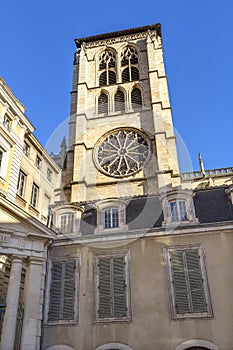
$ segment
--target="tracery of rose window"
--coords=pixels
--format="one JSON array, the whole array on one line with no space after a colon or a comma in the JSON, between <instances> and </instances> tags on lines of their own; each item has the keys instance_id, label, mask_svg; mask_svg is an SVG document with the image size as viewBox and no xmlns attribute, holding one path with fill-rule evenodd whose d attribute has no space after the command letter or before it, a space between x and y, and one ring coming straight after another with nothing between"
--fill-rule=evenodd
<instances>
[{"instance_id":1,"label":"tracery of rose window","mask_svg":"<svg viewBox=\"0 0 233 350\"><path fill-rule=\"evenodd\" d=\"M149 141L143 133L138 130L127 128L120 128L113 131L107 135L102 137L97 143L95 147L94 159L97 166L101 171L111 176L116 177L122 177L131 175L137 172L144 166L148 159L150 155L150 148Z\"/></svg>"}]
</instances>

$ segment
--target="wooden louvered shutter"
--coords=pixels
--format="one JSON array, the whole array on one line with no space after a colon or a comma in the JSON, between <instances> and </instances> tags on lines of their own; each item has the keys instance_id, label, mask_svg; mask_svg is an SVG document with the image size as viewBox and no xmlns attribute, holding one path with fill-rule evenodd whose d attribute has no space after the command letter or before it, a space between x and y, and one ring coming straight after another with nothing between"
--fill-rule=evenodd
<instances>
[{"instance_id":1,"label":"wooden louvered shutter","mask_svg":"<svg viewBox=\"0 0 233 350\"><path fill-rule=\"evenodd\" d=\"M122 72L122 82L124 83L125 82L129 82L130 80L129 67L125 68Z\"/></svg>"},{"instance_id":2,"label":"wooden louvered shutter","mask_svg":"<svg viewBox=\"0 0 233 350\"><path fill-rule=\"evenodd\" d=\"M75 260L70 260L66 261L54 261L52 265L51 287L50 292L49 321L64 320L69 320L74 319L74 312L75 290L75 270L76 264Z\"/></svg>"},{"instance_id":3,"label":"wooden louvered shutter","mask_svg":"<svg viewBox=\"0 0 233 350\"><path fill-rule=\"evenodd\" d=\"M102 72L99 78L99 86L103 86L107 85L107 72L105 71L103 72Z\"/></svg>"},{"instance_id":4,"label":"wooden louvered shutter","mask_svg":"<svg viewBox=\"0 0 233 350\"><path fill-rule=\"evenodd\" d=\"M179 250L171 252L171 260L173 280L173 284L175 300L175 309L177 314L196 313L202 313L207 311L207 307L205 297L202 275L200 263L200 259L198 249L192 249L188 250Z\"/></svg>"},{"instance_id":5,"label":"wooden louvered shutter","mask_svg":"<svg viewBox=\"0 0 233 350\"><path fill-rule=\"evenodd\" d=\"M131 67L131 79L132 81L139 80L139 71L137 67Z\"/></svg>"},{"instance_id":6,"label":"wooden louvered shutter","mask_svg":"<svg viewBox=\"0 0 233 350\"><path fill-rule=\"evenodd\" d=\"M110 267L111 259L109 258L101 258L100 257L98 266L99 270L99 287L98 285L99 291L99 311L98 309L99 317L102 318L111 317L112 315L111 294L111 274Z\"/></svg>"},{"instance_id":7,"label":"wooden louvered shutter","mask_svg":"<svg viewBox=\"0 0 233 350\"><path fill-rule=\"evenodd\" d=\"M120 317L119 318L127 316L126 297L125 267L124 257L113 257L109 258L100 258L98 266L99 270L99 309L98 311L100 318Z\"/></svg>"},{"instance_id":8,"label":"wooden louvered shutter","mask_svg":"<svg viewBox=\"0 0 233 350\"><path fill-rule=\"evenodd\" d=\"M116 82L116 73L114 71L110 70L108 72L108 83L107 81L108 85L115 84Z\"/></svg>"},{"instance_id":9,"label":"wooden louvered shutter","mask_svg":"<svg viewBox=\"0 0 233 350\"><path fill-rule=\"evenodd\" d=\"M59 262L53 262L52 267L51 284L50 295L49 316L49 321L59 320L61 317L61 302L60 297L61 299L62 279L62 262L57 261Z\"/></svg>"},{"instance_id":10,"label":"wooden louvered shutter","mask_svg":"<svg viewBox=\"0 0 233 350\"><path fill-rule=\"evenodd\" d=\"M112 259L113 261L113 273L114 277L113 284L114 282L113 299L114 313L114 317L123 317L127 316L126 297L126 291L125 270L125 264L124 257L116 257Z\"/></svg>"}]
</instances>

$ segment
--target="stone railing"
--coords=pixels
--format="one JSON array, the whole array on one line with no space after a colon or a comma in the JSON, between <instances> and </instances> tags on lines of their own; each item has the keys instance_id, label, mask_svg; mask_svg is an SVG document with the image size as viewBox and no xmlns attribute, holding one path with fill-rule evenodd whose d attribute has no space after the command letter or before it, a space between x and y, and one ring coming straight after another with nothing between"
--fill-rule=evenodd
<instances>
[{"instance_id":1,"label":"stone railing","mask_svg":"<svg viewBox=\"0 0 233 350\"><path fill-rule=\"evenodd\" d=\"M205 176L209 176L213 177L222 176L233 175L233 167L230 167L226 168L222 168L209 170L205 170ZM190 180L196 178L202 178L203 176L204 175L200 172L202 171L196 171L192 172L189 172L181 173L181 176L183 180Z\"/></svg>"}]
</instances>

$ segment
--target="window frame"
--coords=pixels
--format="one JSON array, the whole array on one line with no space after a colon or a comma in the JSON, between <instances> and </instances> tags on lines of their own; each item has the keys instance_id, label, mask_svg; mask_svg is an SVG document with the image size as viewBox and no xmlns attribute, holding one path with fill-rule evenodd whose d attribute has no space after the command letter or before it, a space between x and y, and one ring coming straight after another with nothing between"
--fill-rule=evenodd
<instances>
[{"instance_id":1,"label":"window frame","mask_svg":"<svg viewBox=\"0 0 233 350\"><path fill-rule=\"evenodd\" d=\"M35 164L37 169L40 170L41 168L42 163L42 159L37 155L36 157L36 161Z\"/></svg>"},{"instance_id":2,"label":"window frame","mask_svg":"<svg viewBox=\"0 0 233 350\"><path fill-rule=\"evenodd\" d=\"M25 141L24 140L23 148L23 152L25 156L29 157L30 153L30 145Z\"/></svg>"},{"instance_id":3,"label":"window frame","mask_svg":"<svg viewBox=\"0 0 233 350\"><path fill-rule=\"evenodd\" d=\"M74 232L74 213L72 212L67 212L59 214L59 227L60 233L65 235L66 234L70 234ZM63 219L65 219L65 223L63 225L62 223ZM69 219L71 216L71 222L70 224ZM63 231L62 226L66 227L65 228ZM67 229L70 228L69 230Z\"/></svg>"},{"instance_id":4,"label":"window frame","mask_svg":"<svg viewBox=\"0 0 233 350\"><path fill-rule=\"evenodd\" d=\"M33 208L37 208L38 204L39 196L39 186L34 182L33 181L32 186L31 195L30 204ZM35 191L36 188L36 192ZM36 195L34 194L36 193Z\"/></svg>"},{"instance_id":5,"label":"window frame","mask_svg":"<svg viewBox=\"0 0 233 350\"><path fill-rule=\"evenodd\" d=\"M19 173L17 187L17 193L19 196L23 198L25 194L25 190L27 178L27 174L21 169L20 168Z\"/></svg>"},{"instance_id":6,"label":"window frame","mask_svg":"<svg viewBox=\"0 0 233 350\"><path fill-rule=\"evenodd\" d=\"M199 221L196 217L194 204L193 201L193 192L189 190L174 190L163 194L159 197L162 202L163 211L164 217L163 226L171 226L175 227L179 225L194 224L200 223L199 222ZM171 210L170 207L170 203L175 202L182 202L183 200L186 204L186 206L187 220L180 220L180 217L178 221L172 220Z\"/></svg>"},{"instance_id":7,"label":"window frame","mask_svg":"<svg viewBox=\"0 0 233 350\"><path fill-rule=\"evenodd\" d=\"M68 324L78 324L79 320L79 297L80 275L80 256L76 256L70 255L66 257L51 257L48 264L48 282L46 292L46 314L45 312L46 317L45 321L47 325ZM50 303L50 297L52 278L52 272L53 262L65 262L70 260L74 260L75 262L74 283L75 287L74 300L74 305L73 312L74 316L73 319L63 319L51 320L49 319Z\"/></svg>"},{"instance_id":8,"label":"window frame","mask_svg":"<svg viewBox=\"0 0 233 350\"><path fill-rule=\"evenodd\" d=\"M47 171L47 180L50 182L52 182L52 176L53 172L48 166Z\"/></svg>"},{"instance_id":9,"label":"window frame","mask_svg":"<svg viewBox=\"0 0 233 350\"><path fill-rule=\"evenodd\" d=\"M112 251L111 253L103 254L96 254L94 257L94 315L94 322L97 323L121 322L130 322L132 319L131 295L130 280L130 251L122 250L124 251ZM114 315L110 317L99 317L98 311L99 307L99 294L100 296L99 287L99 277L100 279L99 267L98 267L100 259L109 259L111 260L118 257L122 257L124 260L124 267L125 289L125 298L126 316L116 316ZM110 281L111 289L115 285Z\"/></svg>"},{"instance_id":10,"label":"window frame","mask_svg":"<svg viewBox=\"0 0 233 350\"><path fill-rule=\"evenodd\" d=\"M97 213L97 226L95 232L95 234L122 233L128 231L128 226L126 223L126 204L124 200L112 199L108 199L110 200L106 200L100 201L96 203ZM105 211L110 210L114 210L112 209L117 209L118 211L118 226L116 227L105 227Z\"/></svg>"},{"instance_id":11,"label":"window frame","mask_svg":"<svg viewBox=\"0 0 233 350\"><path fill-rule=\"evenodd\" d=\"M171 317L175 320L181 319L202 318L213 318L213 313L209 287L208 280L205 255L204 244L202 243L196 243L198 244L182 245L173 246L165 247L164 250L165 258L167 267L168 281L168 288L170 304ZM173 278L173 272L171 260L171 252L178 251L189 251L191 250L197 250L199 255L199 261L201 274L203 285L203 290L205 298L206 304L206 308L207 308L205 312L198 312L178 313L176 310L176 301ZM187 298L189 298L189 290L187 293ZM185 283L189 283L187 280L187 278ZM188 273L186 269L187 275Z\"/></svg>"}]
</instances>

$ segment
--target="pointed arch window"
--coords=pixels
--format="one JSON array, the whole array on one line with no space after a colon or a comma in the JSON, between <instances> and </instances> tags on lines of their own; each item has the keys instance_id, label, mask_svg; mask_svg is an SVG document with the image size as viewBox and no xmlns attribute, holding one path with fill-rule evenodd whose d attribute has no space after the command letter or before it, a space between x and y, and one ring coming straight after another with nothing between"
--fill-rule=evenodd
<instances>
[{"instance_id":1,"label":"pointed arch window","mask_svg":"<svg viewBox=\"0 0 233 350\"><path fill-rule=\"evenodd\" d=\"M131 99L132 109L141 109L142 107L142 99L141 90L139 88L135 87L134 87L131 93Z\"/></svg>"},{"instance_id":2,"label":"pointed arch window","mask_svg":"<svg viewBox=\"0 0 233 350\"><path fill-rule=\"evenodd\" d=\"M124 112L125 110L125 96L123 91L119 90L118 90L115 95L114 99L115 107L115 112Z\"/></svg>"},{"instance_id":3,"label":"pointed arch window","mask_svg":"<svg viewBox=\"0 0 233 350\"><path fill-rule=\"evenodd\" d=\"M98 114L108 114L108 97L106 93L102 92L99 97L98 100Z\"/></svg>"},{"instance_id":4,"label":"pointed arch window","mask_svg":"<svg viewBox=\"0 0 233 350\"><path fill-rule=\"evenodd\" d=\"M121 67L125 67L122 71L122 82L128 82L132 81L139 80L138 58L138 54L136 49L132 47L127 47L122 54L121 61Z\"/></svg>"},{"instance_id":5,"label":"pointed arch window","mask_svg":"<svg viewBox=\"0 0 233 350\"><path fill-rule=\"evenodd\" d=\"M104 86L114 84L116 83L116 57L114 53L110 50L105 50L107 51L103 52L99 59L99 73L100 71L99 80L99 84L100 86Z\"/></svg>"}]
</instances>

